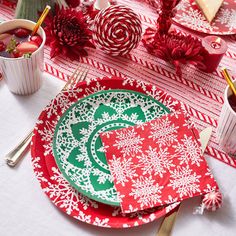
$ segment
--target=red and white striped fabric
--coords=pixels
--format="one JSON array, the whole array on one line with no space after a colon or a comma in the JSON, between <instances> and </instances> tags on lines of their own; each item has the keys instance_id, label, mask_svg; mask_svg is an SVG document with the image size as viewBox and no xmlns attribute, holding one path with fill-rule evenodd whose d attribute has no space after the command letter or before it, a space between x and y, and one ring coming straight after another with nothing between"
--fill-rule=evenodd
<instances>
[{"instance_id":1,"label":"red and white striped fabric","mask_svg":"<svg viewBox=\"0 0 236 236\"><path fill-rule=\"evenodd\" d=\"M183 66L183 78L179 78L175 73L175 68L171 65L149 54L141 43L126 56L114 57L104 54L100 49L87 49L89 56L82 59L82 62L91 66L89 76L97 77L107 75L113 75L123 77L127 76L133 78L142 79L153 84L166 91L171 95L185 104L189 109L189 113L192 115L198 129L201 130L209 126L213 126L213 133L209 145L205 151L208 155L236 168L236 160L227 155L220 149L216 139L216 130L219 116L223 102L223 93L227 85L220 72L221 66L230 69L232 74L236 74L235 68L236 60L236 35L232 36L221 36L228 43L228 50L216 72L209 74L202 72L191 66ZM50 47L45 47L45 71L63 80L67 80L77 66L78 61L71 61L59 55L55 60L50 60ZM148 4L148 0L118 0L117 2L130 7L139 15L142 22L143 32L147 28L155 25L157 17L156 8ZM14 7L6 0L0 0L0 18L5 19L12 19L14 14ZM204 37L204 34L197 34L195 32L182 29L180 30L192 34L197 37ZM172 26L178 28L177 26Z\"/></svg>"}]
</instances>

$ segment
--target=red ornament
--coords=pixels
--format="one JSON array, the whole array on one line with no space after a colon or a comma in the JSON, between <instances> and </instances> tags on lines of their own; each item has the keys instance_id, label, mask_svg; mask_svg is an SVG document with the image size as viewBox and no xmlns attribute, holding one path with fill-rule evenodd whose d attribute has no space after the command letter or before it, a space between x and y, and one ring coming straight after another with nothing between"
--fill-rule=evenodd
<instances>
[{"instance_id":1,"label":"red ornament","mask_svg":"<svg viewBox=\"0 0 236 236\"><path fill-rule=\"evenodd\" d=\"M52 58L60 54L64 55L68 57L72 60L79 59L80 57L87 56L87 51L86 53L85 47L95 47L90 41L91 37L91 32L88 28L88 23L83 15L82 11L77 11L74 9L66 8L62 7L60 10L57 4L56 6L55 11L55 16L49 15L45 20L45 30L47 37L46 43L50 45L51 49L50 55Z\"/></svg>"},{"instance_id":2,"label":"red ornament","mask_svg":"<svg viewBox=\"0 0 236 236\"><path fill-rule=\"evenodd\" d=\"M222 203L222 194L220 192L216 191L211 191L213 192L210 192L203 196L202 201L202 205L203 205L205 209L212 211L214 211L221 207Z\"/></svg>"},{"instance_id":3,"label":"red ornament","mask_svg":"<svg viewBox=\"0 0 236 236\"><path fill-rule=\"evenodd\" d=\"M94 20L93 31L93 39L96 46L105 52L113 56L124 55L128 53L137 46L141 39L141 35L142 31L141 22L137 14L131 9L125 6L119 5L114 5L100 11L96 16Z\"/></svg>"}]
</instances>

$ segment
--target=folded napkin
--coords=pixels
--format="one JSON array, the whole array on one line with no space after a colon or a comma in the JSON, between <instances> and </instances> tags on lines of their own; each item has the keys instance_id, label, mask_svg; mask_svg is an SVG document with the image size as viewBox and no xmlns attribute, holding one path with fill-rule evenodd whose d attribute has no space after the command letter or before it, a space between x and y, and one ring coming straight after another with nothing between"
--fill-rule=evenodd
<instances>
[{"instance_id":1,"label":"folded napkin","mask_svg":"<svg viewBox=\"0 0 236 236\"><path fill-rule=\"evenodd\" d=\"M217 184L209 170L207 163L201 153L198 131L194 127L188 118L180 111L160 117L161 118L135 126L117 130L105 132L100 135L104 147L105 153L109 168L114 180L114 184L119 196L121 205L122 212L127 213L181 201L185 199L218 190Z\"/></svg>"}]
</instances>

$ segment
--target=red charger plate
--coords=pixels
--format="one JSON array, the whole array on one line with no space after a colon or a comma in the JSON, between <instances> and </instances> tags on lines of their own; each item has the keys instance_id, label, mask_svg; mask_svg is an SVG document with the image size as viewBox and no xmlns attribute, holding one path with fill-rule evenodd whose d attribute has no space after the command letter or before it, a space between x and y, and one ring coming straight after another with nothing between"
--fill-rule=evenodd
<instances>
[{"instance_id":1,"label":"red charger plate","mask_svg":"<svg viewBox=\"0 0 236 236\"><path fill-rule=\"evenodd\" d=\"M106 77L79 83L75 90L68 91L59 93L42 112L39 117L35 127L31 145L32 162L35 174L40 183L42 189L53 203L62 211L80 221L103 227L122 228L132 227L148 223L166 214L176 207L178 203L159 208L155 208L148 210L127 214L122 214L120 207L111 206L97 202L86 197L75 190L64 178L60 172L55 162L52 150L52 146L54 131L57 123L63 113L74 103L79 99L86 96L102 90L115 89L125 89L140 92L148 95L161 102L172 111L180 108L180 103L164 92L156 87L141 81L137 81L133 79L123 79L115 77L110 78Z\"/></svg>"}]
</instances>

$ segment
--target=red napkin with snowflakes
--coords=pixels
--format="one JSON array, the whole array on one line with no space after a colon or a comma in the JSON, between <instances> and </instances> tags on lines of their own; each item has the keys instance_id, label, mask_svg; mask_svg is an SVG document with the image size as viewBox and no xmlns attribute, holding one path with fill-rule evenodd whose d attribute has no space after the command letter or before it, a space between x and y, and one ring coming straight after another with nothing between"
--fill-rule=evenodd
<instances>
[{"instance_id":1,"label":"red napkin with snowflakes","mask_svg":"<svg viewBox=\"0 0 236 236\"><path fill-rule=\"evenodd\" d=\"M181 112L175 112L154 120L135 126L117 130L105 132L100 135L104 148L106 157L116 190L120 199L122 212L127 213L181 201L185 199L218 190L217 184L209 170L208 166L201 152L199 137L198 131L194 127L192 122Z\"/></svg>"}]
</instances>

